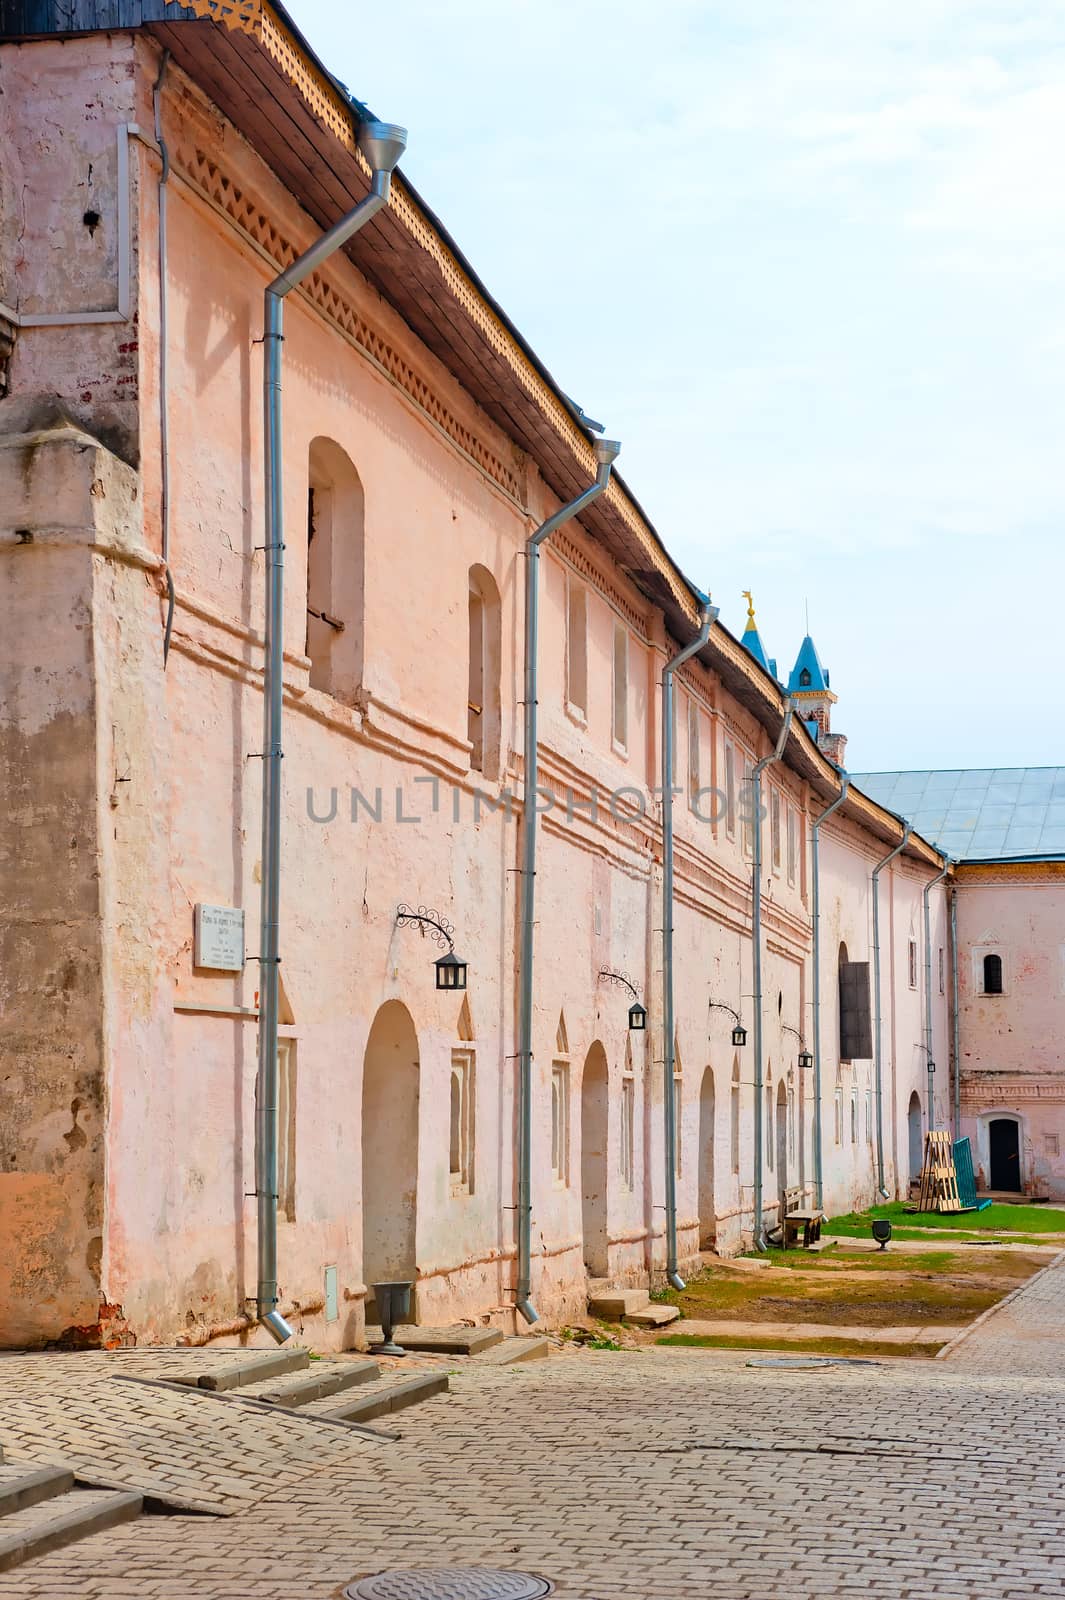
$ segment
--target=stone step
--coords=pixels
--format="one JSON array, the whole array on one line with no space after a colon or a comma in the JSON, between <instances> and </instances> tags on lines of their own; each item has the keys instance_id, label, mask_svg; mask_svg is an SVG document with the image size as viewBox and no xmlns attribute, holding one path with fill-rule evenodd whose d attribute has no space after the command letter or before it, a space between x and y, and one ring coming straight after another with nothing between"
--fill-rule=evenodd
<instances>
[{"instance_id":1,"label":"stone step","mask_svg":"<svg viewBox=\"0 0 1065 1600\"><path fill-rule=\"evenodd\" d=\"M436 1328L403 1325L394 1330L393 1339L401 1348L415 1352L463 1355L474 1355L502 1342L505 1334L496 1327L471 1327L460 1325ZM382 1335L380 1328L366 1327L366 1338L372 1344L380 1342Z\"/></svg>"},{"instance_id":2,"label":"stone step","mask_svg":"<svg viewBox=\"0 0 1065 1600\"><path fill-rule=\"evenodd\" d=\"M448 1375L444 1372L421 1372L407 1377L391 1371L375 1382L369 1383L358 1394L338 1403L334 1400L312 1402L306 1413L340 1421L366 1423L417 1404L449 1389Z\"/></svg>"},{"instance_id":3,"label":"stone step","mask_svg":"<svg viewBox=\"0 0 1065 1600\"><path fill-rule=\"evenodd\" d=\"M198 1373L194 1381L198 1387L211 1391L222 1392L306 1369L310 1364L309 1352L305 1348L264 1354L251 1352L233 1361Z\"/></svg>"},{"instance_id":4,"label":"stone step","mask_svg":"<svg viewBox=\"0 0 1065 1600\"><path fill-rule=\"evenodd\" d=\"M72 1471L54 1466L34 1468L27 1464L12 1463L0 1466L0 1518L69 1491L74 1487L75 1479Z\"/></svg>"},{"instance_id":5,"label":"stone step","mask_svg":"<svg viewBox=\"0 0 1065 1600\"><path fill-rule=\"evenodd\" d=\"M550 1354L551 1344L547 1337L535 1335L518 1335L507 1338L476 1357L476 1365L504 1366L547 1358Z\"/></svg>"},{"instance_id":6,"label":"stone step","mask_svg":"<svg viewBox=\"0 0 1065 1600\"><path fill-rule=\"evenodd\" d=\"M616 1321L644 1308L650 1303L649 1292L645 1289L630 1288L626 1289L613 1288L596 1292L589 1300L588 1305L590 1314L606 1319Z\"/></svg>"},{"instance_id":7,"label":"stone step","mask_svg":"<svg viewBox=\"0 0 1065 1600\"><path fill-rule=\"evenodd\" d=\"M367 1358L347 1361L314 1361L309 1367L276 1379L261 1380L241 1387L241 1397L254 1398L288 1408L300 1407L381 1378L381 1369L375 1360Z\"/></svg>"},{"instance_id":8,"label":"stone step","mask_svg":"<svg viewBox=\"0 0 1065 1600\"><path fill-rule=\"evenodd\" d=\"M625 1322L634 1326L655 1328L663 1326L677 1320L681 1315L680 1309L674 1305L653 1303L625 1315Z\"/></svg>"},{"instance_id":9,"label":"stone step","mask_svg":"<svg viewBox=\"0 0 1065 1600\"><path fill-rule=\"evenodd\" d=\"M75 1542L91 1534L106 1530L139 1517L142 1507L142 1496L138 1492L76 1488L63 1494L30 1505L4 1516L0 1523L0 1572L7 1571L37 1557Z\"/></svg>"}]
</instances>

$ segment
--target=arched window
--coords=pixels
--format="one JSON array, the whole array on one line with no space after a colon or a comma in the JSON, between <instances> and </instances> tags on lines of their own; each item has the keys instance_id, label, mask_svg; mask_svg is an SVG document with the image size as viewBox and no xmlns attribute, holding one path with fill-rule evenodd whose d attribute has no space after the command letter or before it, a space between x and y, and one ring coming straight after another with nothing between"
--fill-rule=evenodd
<instances>
[{"instance_id":1,"label":"arched window","mask_svg":"<svg viewBox=\"0 0 1065 1600\"><path fill-rule=\"evenodd\" d=\"M309 456L306 587L307 624L305 649L310 661L310 685L352 705L362 682L364 611L364 497L361 482L349 457L336 442L322 437L312 440Z\"/></svg>"},{"instance_id":2,"label":"arched window","mask_svg":"<svg viewBox=\"0 0 1065 1600\"><path fill-rule=\"evenodd\" d=\"M983 993L987 995L1001 995L1003 991L1003 965L1001 956L995 953L988 953L983 958Z\"/></svg>"},{"instance_id":3,"label":"arched window","mask_svg":"<svg viewBox=\"0 0 1065 1600\"><path fill-rule=\"evenodd\" d=\"M492 576L484 566L476 565L469 570L468 614L469 630L467 735L471 745L470 766L490 778L498 776L500 728L501 616L499 592Z\"/></svg>"}]
</instances>

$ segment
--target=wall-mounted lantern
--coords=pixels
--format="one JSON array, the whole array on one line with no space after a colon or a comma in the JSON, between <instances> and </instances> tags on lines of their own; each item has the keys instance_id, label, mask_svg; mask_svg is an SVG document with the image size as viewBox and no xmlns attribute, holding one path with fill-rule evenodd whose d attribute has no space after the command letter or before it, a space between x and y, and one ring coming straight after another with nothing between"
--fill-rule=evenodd
<instances>
[{"instance_id":1,"label":"wall-mounted lantern","mask_svg":"<svg viewBox=\"0 0 1065 1600\"><path fill-rule=\"evenodd\" d=\"M731 1006L710 1000L709 1005L709 1010L720 1009L729 1013L734 1018L734 1025L731 1036L733 1046L740 1049L747 1044L747 1031L744 1027L738 1014Z\"/></svg>"},{"instance_id":2,"label":"wall-mounted lantern","mask_svg":"<svg viewBox=\"0 0 1065 1600\"><path fill-rule=\"evenodd\" d=\"M637 988L627 976L607 969L601 969L598 975L598 979L624 986L632 995L635 1001L628 1010L628 1026L630 1031L646 1031L647 1011L640 1001Z\"/></svg>"},{"instance_id":3,"label":"wall-mounted lantern","mask_svg":"<svg viewBox=\"0 0 1065 1600\"><path fill-rule=\"evenodd\" d=\"M435 982L437 990L453 992L465 990L467 986L468 963L456 955L454 947L454 927L435 910L420 906L416 912L405 904L399 904L396 916L396 927L418 925L424 934L426 927L432 930L430 935L438 946L446 947L445 954L435 961Z\"/></svg>"},{"instance_id":4,"label":"wall-mounted lantern","mask_svg":"<svg viewBox=\"0 0 1065 1600\"><path fill-rule=\"evenodd\" d=\"M800 1047L797 1059L797 1063L800 1070L812 1070L814 1063L814 1057L807 1047L804 1039L800 1031L786 1024L781 1024L782 1031L793 1035L799 1042Z\"/></svg>"}]
</instances>

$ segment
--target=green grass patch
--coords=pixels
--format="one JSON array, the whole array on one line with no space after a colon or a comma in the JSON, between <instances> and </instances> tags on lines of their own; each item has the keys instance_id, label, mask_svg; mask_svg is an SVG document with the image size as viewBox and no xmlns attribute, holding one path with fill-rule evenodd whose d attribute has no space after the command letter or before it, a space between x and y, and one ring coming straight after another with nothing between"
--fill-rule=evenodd
<instances>
[{"instance_id":1,"label":"green grass patch","mask_svg":"<svg viewBox=\"0 0 1065 1600\"><path fill-rule=\"evenodd\" d=\"M676 1347L759 1351L772 1350L798 1355L816 1354L876 1358L886 1357L923 1359L935 1356L943 1344L900 1344L878 1340L849 1340L845 1338L805 1339L786 1339L756 1336L698 1335L673 1334L660 1336L655 1342L659 1345Z\"/></svg>"},{"instance_id":2,"label":"green grass patch","mask_svg":"<svg viewBox=\"0 0 1065 1600\"><path fill-rule=\"evenodd\" d=\"M961 1213L914 1213L905 1202L893 1202L872 1207L866 1212L833 1219L825 1225L825 1231L835 1235L869 1237L873 1218L885 1218L900 1229L940 1230L971 1235L975 1238L1002 1233L1032 1235L1065 1232L1065 1211L1036 1205L994 1203L984 1211Z\"/></svg>"},{"instance_id":3,"label":"green grass patch","mask_svg":"<svg viewBox=\"0 0 1065 1600\"><path fill-rule=\"evenodd\" d=\"M824 1251L817 1252L771 1249L765 1255L773 1267L801 1273L836 1272L844 1271L941 1273L964 1269L967 1264L957 1251L949 1250L932 1250L906 1254L904 1258L889 1250L882 1252L848 1251L845 1246L834 1246Z\"/></svg>"}]
</instances>

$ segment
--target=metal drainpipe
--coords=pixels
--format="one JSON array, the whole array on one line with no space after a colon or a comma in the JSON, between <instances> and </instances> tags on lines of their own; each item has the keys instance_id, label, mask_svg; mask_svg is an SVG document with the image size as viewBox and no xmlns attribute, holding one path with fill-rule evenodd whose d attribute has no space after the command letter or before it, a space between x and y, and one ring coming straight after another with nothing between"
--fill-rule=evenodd
<instances>
[{"instance_id":1,"label":"metal drainpipe","mask_svg":"<svg viewBox=\"0 0 1065 1600\"><path fill-rule=\"evenodd\" d=\"M170 170L168 147L162 132L161 113L161 94L171 56L169 49L163 49L159 71L152 90L155 134L161 160L161 170L157 189L158 223L159 367L160 507L161 555L167 592L167 606L163 642L163 666L165 671L169 654L175 604L175 587L169 561L170 508L169 481L168 338L168 304L167 261L168 257L167 192Z\"/></svg>"},{"instance_id":2,"label":"metal drainpipe","mask_svg":"<svg viewBox=\"0 0 1065 1600\"><path fill-rule=\"evenodd\" d=\"M901 853L910 838L912 826L902 818L903 826L901 842L881 860L874 869L872 876L873 943L874 963L874 1042L877 1148L877 1180L878 1192L882 1198L889 1198L884 1181L883 1109L880 945L879 930L879 873Z\"/></svg>"},{"instance_id":3,"label":"metal drainpipe","mask_svg":"<svg viewBox=\"0 0 1065 1600\"><path fill-rule=\"evenodd\" d=\"M958 886L956 882L950 887L950 913L952 1034L954 1075L953 1084L953 1115L954 1139L960 1139L960 1030L957 932L957 906Z\"/></svg>"},{"instance_id":4,"label":"metal drainpipe","mask_svg":"<svg viewBox=\"0 0 1065 1600\"><path fill-rule=\"evenodd\" d=\"M547 519L526 541L525 648L524 677L524 801L522 817L522 896L519 965L519 1040L518 1165L519 1169L516 1309L529 1325L539 1319L531 1300L532 1171L531 1166L533 985L538 755L537 679L540 546L563 524L581 512L605 491L621 444L614 440L596 439L592 441L598 464L597 481Z\"/></svg>"},{"instance_id":5,"label":"metal drainpipe","mask_svg":"<svg viewBox=\"0 0 1065 1600\"><path fill-rule=\"evenodd\" d=\"M840 794L812 824L812 877L813 881L812 902L813 943L812 952L814 1090L814 1144L815 1200L818 1208L823 1207L823 1137L820 981L820 908L819 841L821 825L843 804L848 792L850 779L846 772L840 771L841 787Z\"/></svg>"},{"instance_id":6,"label":"metal drainpipe","mask_svg":"<svg viewBox=\"0 0 1065 1600\"><path fill-rule=\"evenodd\" d=\"M673 795L675 777L673 697L675 671L705 645L720 610L706 599L700 605L700 629L696 637L664 666L662 673L662 819L663 841L663 993L665 1142L667 1279L675 1289L683 1290L686 1286L678 1271L676 1186L675 1011L673 952L674 858Z\"/></svg>"},{"instance_id":7,"label":"metal drainpipe","mask_svg":"<svg viewBox=\"0 0 1065 1600\"><path fill-rule=\"evenodd\" d=\"M934 1126L934 1067L933 1034L932 980L931 927L930 896L931 890L946 877L952 866L952 860L948 857L941 872L928 882L923 891L923 918L925 954L925 1038L928 1090L928 1130L932 1130Z\"/></svg>"},{"instance_id":8,"label":"metal drainpipe","mask_svg":"<svg viewBox=\"0 0 1065 1600\"><path fill-rule=\"evenodd\" d=\"M761 779L763 771L782 757L793 715L791 698L785 698L783 722L774 751L754 765L751 778L753 815L752 916L753 1015L755 1091L754 1123L754 1242L757 1249L766 1250L763 1220L763 1117L764 1073L761 949L762 812L761 799Z\"/></svg>"},{"instance_id":9,"label":"metal drainpipe","mask_svg":"<svg viewBox=\"0 0 1065 1600\"><path fill-rule=\"evenodd\" d=\"M277 1309L277 1170L279 938L284 601L281 382L284 298L387 204L392 172L406 145L406 130L392 125L365 121L358 131L358 145L372 172L370 194L266 287L264 308L265 550L266 563L261 898L259 962L261 966L258 1072L256 1090L257 1316L278 1344L289 1338L293 1331Z\"/></svg>"}]
</instances>

